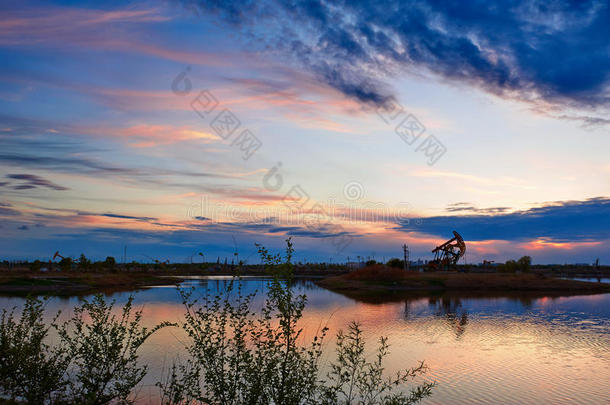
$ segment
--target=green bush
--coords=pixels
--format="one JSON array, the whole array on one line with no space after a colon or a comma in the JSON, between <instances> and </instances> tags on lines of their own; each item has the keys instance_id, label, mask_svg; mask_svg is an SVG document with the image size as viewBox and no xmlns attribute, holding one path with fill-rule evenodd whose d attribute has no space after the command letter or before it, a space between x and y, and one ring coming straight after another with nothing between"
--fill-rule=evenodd
<instances>
[{"instance_id":1,"label":"green bush","mask_svg":"<svg viewBox=\"0 0 610 405\"><path fill-rule=\"evenodd\" d=\"M387 262L387 266L397 268L403 268L404 266L404 260L403 260L396 258L392 258Z\"/></svg>"},{"instance_id":2,"label":"green bush","mask_svg":"<svg viewBox=\"0 0 610 405\"><path fill-rule=\"evenodd\" d=\"M58 314L49 327L44 325L43 318L43 301L33 298L27 298L20 320L15 320L14 313L4 311L0 323L0 396L17 403L36 404L83 404L132 403L130 396L133 389L146 374L147 366L138 364L138 350L148 337L158 329L169 324L163 323L151 329L141 328L141 310L132 315L132 297L128 301L119 317L112 314L114 302L106 303L102 295L97 295L90 301L86 300L75 308L75 315L61 325L57 325ZM53 347L46 342L51 327L59 334L59 340Z\"/></svg>"},{"instance_id":3,"label":"green bush","mask_svg":"<svg viewBox=\"0 0 610 405\"><path fill-rule=\"evenodd\" d=\"M63 399L68 385L64 376L70 360L66 349L60 346L52 347L45 343L50 327L45 325L43 318L43 301L31 298L26 301L19 320L15 319L14 310L10 312L3 310L0 322L0 396L13 402L23 402L29 404L55 403Z\"/></svg>"},{"instance_id":4,"label":"green bush","mask_svg":"<svg viewBox=\"0 0 610 405\"><path fill-rule=\"evenodd\" d=\"M85 300L82 305L75 308L75 315L69 320L57 327L62 346L67 350L71 358L69 379L70 383L70 396L73 402L84 405L105 404L115 400L129 404L129 395L146 374L147 366L138 364L138 349L158 329L170 324L163 323L151 329L141 327L142 312L138 311L132 316L133 297L129 297L119 317L111 313L115 302L107 303L100 293L90 301Z\"/></svg>"},{"instance_id":5,"label":"green bush","mask_svg":"<svg viewBox=\"0 0 610 405\"><path fill-rule=\"evenodd\" d=\"M331 370L327 375L326 381L322 382L320 389L321 393L318 399L318 403L327 405L348 404L391 404L402 405L415 404L431 394L434 383L425 383L412 389L408 394L396 390L417 376L425 373L426 367L422 361L417 367L398 371L395 375L385 378L383 374L384 369L383 360L390 353L387 338L381 337L374 361L370 362L365 359L365 341L362 336L362 332L358 323L352 322L348 327L348 334L340 330L337 336L337 361L331 364Z\"/></svg>"}]
</instances>

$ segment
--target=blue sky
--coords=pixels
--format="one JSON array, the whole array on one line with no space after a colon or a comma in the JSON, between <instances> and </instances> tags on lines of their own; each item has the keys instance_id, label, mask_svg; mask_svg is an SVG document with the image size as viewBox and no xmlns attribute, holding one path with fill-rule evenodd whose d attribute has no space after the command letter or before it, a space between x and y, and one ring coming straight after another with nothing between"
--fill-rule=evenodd
<instances>
[{"instance_id":1,"label":"blue sky","mask_svg":"<svg viewBox=\"0 0 610 405\"><path fill-rule=\"evenodd\" d=\"M430 250L458 230L468 242L467 261L502 260L528 254L538 263L610 261L610 163L608 159L610 119L610 8L606 2L427 2L214 2L200 1L4 3L0 8L0 215L1 258L48 258L57 250L68 255L119 256L127 245L129 260L187 260L201 250L213 258L238 255L256 262L254 242L278 248L289 235L294 237L298 260L344 260L358 256L386 259L400 255L402 243L409 243L413 257L430 258Z\"/></svg>"}]
</instances>

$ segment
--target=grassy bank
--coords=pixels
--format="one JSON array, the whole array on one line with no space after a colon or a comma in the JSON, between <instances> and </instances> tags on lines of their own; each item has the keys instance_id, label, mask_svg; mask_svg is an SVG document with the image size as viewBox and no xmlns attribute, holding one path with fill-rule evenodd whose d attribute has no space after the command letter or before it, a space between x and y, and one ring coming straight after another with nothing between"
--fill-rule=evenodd
<instances>
[{"instance_id":1,"label":"grassy bank","mask_svg":"<svg viewBox=\"0 0 610 405\"><path fill-rule=\"evenodd\" d=\"M149 272L127 273L113 273L109 272L99 273L72 273L66 274L56 273L48 274L31 272L33 273L6 273L0 274L0 294L20 295L35 294L64 295L83 295L98 292L107 292L126 291L154 285L172 285L180 282L181 278L167 277L163 274Z\"/></svg>"},{"instance_id":2,"label":"grassy bank","mask_svg":"<svg viewBox=\"0 0 610 405\"><path fill-rule=\"evenodd\" d=\"M486 293L509 292L514 291L571 294L585 294L610 292L610 285L597 283L561 279L550 277L540 274L473 273L439 272L422 273L416 272L407 272L401 269L391 268L385 268L379 264L348 273L319 280L317 284L325 288L340 292L348 292L352 294L367 294L408 291L413 292L441 292L445 291Z\"/></svg>"}]
</instances>

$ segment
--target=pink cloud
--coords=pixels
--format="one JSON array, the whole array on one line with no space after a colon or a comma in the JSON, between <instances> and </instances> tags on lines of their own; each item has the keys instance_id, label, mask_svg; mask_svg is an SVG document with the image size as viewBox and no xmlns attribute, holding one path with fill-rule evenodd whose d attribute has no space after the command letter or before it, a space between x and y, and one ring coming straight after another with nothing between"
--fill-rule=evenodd
<instances>
[{"instance_id":1,"label":"pink cloud","mask_svg":"<svg viewBox=\"0 0 610 405\"><path fill-rule=\"evenodd\" d=\"M206 143L218 141L219 137L211 133L194 129L189 126L151 125L144 124L121 128L93 128L85 129L85 132L127 140L131 146L138 147L149 147L191 140L198 140Z\"/></svg>"},{"instance_id":2,"label":"pink cloud","mask_svg":"<svg viewBox=\"0 0 610 405\"><path fill-rule=\"evenodd\" d=\"M163 14L161 9L156 8L146 9L101 10L80 8L49 7L47 8L25 9L15 12L8 12L0 23L0 45L11 46L21 46L52 45L58 47L76 46L88 49L107 50L143 54L188 64L196 64L210 66L228 66L231 56L198 52L192 52L170 48L165 48L150 42L150 37L146 42L136 39L142 35L134 29L134 24L159 23L173 19L173 17Z\"/></svg>"}]
</instances>

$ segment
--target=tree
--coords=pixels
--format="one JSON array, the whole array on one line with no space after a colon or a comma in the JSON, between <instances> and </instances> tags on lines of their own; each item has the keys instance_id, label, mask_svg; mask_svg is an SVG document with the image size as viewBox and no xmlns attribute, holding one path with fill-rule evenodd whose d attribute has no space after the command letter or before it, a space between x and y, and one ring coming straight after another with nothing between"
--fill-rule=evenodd
<instances>
[{"instance_id":1,"label":"tree","mask_svg":"<svg viewBox=\"0 0 610 405\"><path fill-rule=\"evenodd\" d=\"M104 263L105 267L113 271L116 265L116 261L114 257L108 256L106 258Z\"/></svg>"},{"instance_id":2,"label":"tree","mask_svg":"<svg viewBox=\"0 0 610 405\"><path fill-rule=\"evenodd\" d=\"M81 270L86 270L90 269L91 265L91 261L83 254L81 254L79 258L78 264L78 268Z\"/></svg>"},{"instance_id":3,"label":"tree","mask_svg":"<svg viewBox=\"0 0 610 405\"><path fill-rule=\"evenodd\" d=\"M72 258L68 257L65 257L64 259L63 257L59 263L61 270L65 272L68 271L70 271L72 268L73 262Z\"/></svg>"},{"instance_id":4,"label":"tree","mask_svg":"<svg viewBox=\"0 0 610 405\"><path fill-rule=\"evenodd\" d=\"M40 271L41 267L41 263L40 260L36 260L30 264L30 270L33 271Z\"/></svg>"},{"instance_id":5,"label":"tree","mask_svg":"<svg viewBox=\"0 0 610 405\"><path fill-rule=\"evenodd\" d=\"M391 258L387 263L388 266L390 267L399 268L403 268L404 266L404 260L403 260L396 258Z\"/></svg>"},{"instance_id":6,"label":"tree","mask_svg":"<svg viewBox=\"0 0 610 405\"><path fill-rule=\"evenodd\" d=\"M514 273L518 270L518 265L516 261L512 260L507 260L504 264L500 264L498 270L501 272L510 273Z\"/></svg>"},{"instance_id":7,"label":"tree","mask_svg":"<svg viewBox=\"0 0 610 405\"><path fill-rule=\"evenodd\" d=\"M501 272L510 273L514 273L518 271L527 272L531 272L531 262L532 260L530 256L523 256L517 261L513 260L509 260L505 263L499 265L498 270Z\"/></svg>"},{"instance_id":8,"label":"tree","mask_svg":"<svg viewBox=\"0 0 610 405\"><path fill-rule=\"evenodd\" d=\"M530 272L531 270L531 266L532 258L529 256L523 256L517 261L520 270L523 272Z\"/></svg>"}]
</instances>

